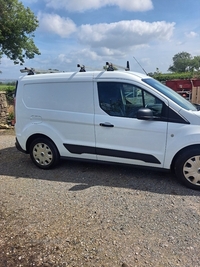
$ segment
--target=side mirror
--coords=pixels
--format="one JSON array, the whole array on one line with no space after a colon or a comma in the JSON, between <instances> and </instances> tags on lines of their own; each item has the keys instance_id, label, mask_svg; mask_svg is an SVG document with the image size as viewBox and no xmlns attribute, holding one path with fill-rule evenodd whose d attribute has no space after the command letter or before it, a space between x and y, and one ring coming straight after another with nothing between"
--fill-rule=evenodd
<instances>
[{"instance_id":1,"label":"side mirror","mask_svg":"<svg viewBox=\"0 0 200 267\"><path fill-rule=\"evenodd\" d=\"M153 114L152 110L148 108L140 108L137 113L137 119L144 120L153 120L154 117Z\"/></svg>"}]
</instances>

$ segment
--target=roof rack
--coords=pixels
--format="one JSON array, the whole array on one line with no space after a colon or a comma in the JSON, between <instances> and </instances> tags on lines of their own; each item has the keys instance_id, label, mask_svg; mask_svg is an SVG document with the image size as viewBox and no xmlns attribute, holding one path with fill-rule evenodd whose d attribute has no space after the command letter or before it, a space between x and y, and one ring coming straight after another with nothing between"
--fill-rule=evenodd
<instances>
[{"instance_id":1,"label":"roof rack","mask_svg":"<svg viewBox=\"0 0 200 267\"><path fill-rule=\"evenodd\" d=\"M56 69L43 70L31 68L24 67L26 68L20 70L21 73L27 73L27 75L41 74L50 73L59 73L64 71L60 71Z\"/></svg>"},{"instance_id":2,"label":"roof rack","mask_svg":"<svg viewBox=\"0 0 200 267\"><path fill-rule=\"evenodd\" d=\"M112 63L106 62L106 66L104 66L104 70L105 69L108 71L114 71L118 69L118 68L123 69L126 71L129 71L130 69L129 61L127 61L127 63L126 67L120 66ZM85 67L85 65L77 64L77 67L80 68L79 72L86 72L86 65ZM87 67L88 68L92 69L91 68L91 67Z\"/></svg>"},{"instance_id":3,"label":"roof rack","mask_svg":"<svg viewBox=\"0 0 200 267\"><path fill-rule=\"evenodd\" d=\"M106 62L107 70L108 71L113 71L119 68L122 69L124 69L126 71L130 71L130 65L128 60L127 63L126 67L120 66L112 63Z\"/></svg>"},{"instance_id":4,"label":"roof rack","mask_svg":"<svg viewBox=\"0 0 200 267\"><path fill-rule=\"evenodd\" d=\"M50 69L46 70L31 68L25 67L25 68L20 70L21 73L27 73L27 75L41 74L50 73L60 73L65 71L60 71L56 69ZM127 61L127 63L126 67L120 66L112 63L106 62L106 66L103 68L106 69L108 71L113 71L118 69L118 68L126 70L124 71L128 71L130 70L129 61ZM80 68L79 72L86 72L86 65L77 64L77 67ZM87 67L88 68L92 69L91 68L91 67Z\"/></svg>"},{"instance_id":5,"label":"roof rack","mask_svg":"<svg viewBox=\"0 0 200 267\"><path fill-rule=\"evenodd\" d=\"M86 68L91 70L98 71L102 71L102 69L99 69L88 66L83 65L79 64L77 64L77 67L80 68L79 72L86 72Z\"/></svg>"},{"instance_id":6,"label":"roof rack","mask_svg":"<svg viewBox=\"0 0 200 267\"><path fill-rule=\"evenodd\" d=\"M85 67L85 65L83 65L77 64L77 67L80 68L79 72L86 72Z\"/></svg>"}]
</instances>

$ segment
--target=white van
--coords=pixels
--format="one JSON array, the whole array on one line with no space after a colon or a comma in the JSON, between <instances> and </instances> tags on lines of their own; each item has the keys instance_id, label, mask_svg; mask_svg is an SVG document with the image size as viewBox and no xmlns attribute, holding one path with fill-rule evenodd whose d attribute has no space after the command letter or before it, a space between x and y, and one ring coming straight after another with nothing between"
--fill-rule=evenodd
<instances>
[{"instance_id":1,"label":"white van","mask_svg":"<svg viewBox=\"0 0 200 267\"><path fill-rule=\"evenodd\" d=\"M176 173L177 177L187 186L193 189L200 189L200 113L195 106L175 92L152 78L142 74L126 71L95 71L91 72L58 73L29 75L19 78L16 90L16 105L15 109L16 121L15 127L16 135L16 146L19 150L29 154L33 162L42 169L48 169L55 166L61 158L88 160L128 164L172 170Z\"/></svg>"}]
</instances>

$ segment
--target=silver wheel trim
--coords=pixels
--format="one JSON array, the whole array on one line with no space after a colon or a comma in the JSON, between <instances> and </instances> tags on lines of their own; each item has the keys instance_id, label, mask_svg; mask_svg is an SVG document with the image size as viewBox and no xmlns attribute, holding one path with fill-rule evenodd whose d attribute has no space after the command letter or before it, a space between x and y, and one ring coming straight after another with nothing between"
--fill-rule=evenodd
<instances>
[{"instance_id":1,"label":"silver wheel trim","mask_svg":"<svg viewBox=\"0 0 200 267\"><path fill-rule=\"evenodd\" d=\"M53 155L51 150L48 145L47 145L44 143L37 143L33 148L33 156L36 162L40 165L44 166L44 165L46 166L50 164L51 163L53 159Z\"/></svg>"},{"instance_id":2,"label":"silver wheel trim","mask_svg":"<svg viewBox=\"0 0 200 267\"><path fill-rule=\"evenodd\" d=\"M200 155L196 156L194 156L187 160L184 165L183 168L183 173L186 179L191 183L195 185L200 186Z\"/></svg>"}]
</instances>

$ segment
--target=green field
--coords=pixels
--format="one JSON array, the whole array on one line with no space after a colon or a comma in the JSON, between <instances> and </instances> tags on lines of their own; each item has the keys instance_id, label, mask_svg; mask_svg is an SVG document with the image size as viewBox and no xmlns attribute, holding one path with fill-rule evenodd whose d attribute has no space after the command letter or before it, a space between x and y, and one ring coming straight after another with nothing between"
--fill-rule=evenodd
<instances>
[{"instance_id":1,"label":"green field","mask_svg":"<svg viewBox=\"0 0 200 267\"><path fill-rule=\"evenodd\" d=\"M5 84L0 84L0 91L13 91L15 89L15 85Z\"/></svg>"}]
</instances>

